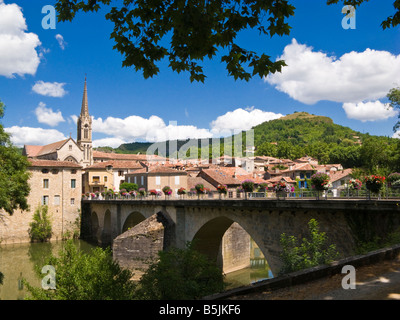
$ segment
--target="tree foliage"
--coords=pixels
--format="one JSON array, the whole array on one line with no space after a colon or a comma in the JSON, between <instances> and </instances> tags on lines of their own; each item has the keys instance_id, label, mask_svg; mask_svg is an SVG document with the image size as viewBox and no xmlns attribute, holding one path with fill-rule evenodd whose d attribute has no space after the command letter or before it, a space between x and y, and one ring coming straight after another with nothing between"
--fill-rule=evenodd
<instances>
[{"instance_id":1,"label":"tree foliage","mask_svg":"<svg viewBox=\"0 0 400 320\"><path fill-rule=\"evenodd\" d=\"M262 35L271 37L275 35L281 36L290 34L291 28L286 20L295 14L295 7L286 0L218 0L214 1L200 0L124 0L122 5L120 1L112 0L57 0L56 5L59 21L72 21L78 12L96 12L105 7L111 7L104 17L113 23L114 27L111 37L115 42L114 48L124 56L123 67L134 67L136 71L142 70L144 78L152 77L160 72L157 62L165 58L169 59L169 67L178 73L184 71L189 72L191 81L204 81L206 77L200 64L205 58L214 59L220 49L221 62L225 63L228 73L236 79L247 80L256 75L263 77L271 73L280 72L285 65L284 60L272 61L267 53L260 54L240 46L236 40L239 32L248 29L256 29ZM394 27L400 22L400 0L396 0L394 4L395 14L387 18L382 24L383 29ZM328 5L343 2L357 7L367 0L327 0Z\"/></svg>"},{"instance_id":2,"label":"tree foliage","mask_svg":"<svg viewBox=\"0 0 400 320\"><path fill-rule=\"evenodd\" d=\"M387 95L387 99L388 98L390 102L390 106L395 109L396 108L400 110L400 87L395 88L391 89ZM400 130L400 120L395 124L395 125L393 129L395 131ZM400 111L398 117L400 119Z\"/></svg>"},{"instance_id":3,"label":"tree foliage","mask_svg":"<svg viewBox=\"0 0 400 320\"><path fill-rule=\"evenodd\" d=\"M135 191L133 190L137 191L138 189L138 185L134 183L123 182L125 183L121 183L119 189L120 187L120 190L124 189L127 191L125 192Z\"/></svg>"},{"instance_id":4,"label":"tree foliage","mask_svg":"<svg viewBox=\"0 0 400 320\"><path fill-rule=\"evenodd\" d=\"M33 220L30 224L30 228L28 231L30 238L32 242L38 241L39 242L44 242L50 240L52 233L52 226L50 218L48 215L48 205L39 205L36 209L33 216Z\"/></svg>"},{"instance_id":5,"label":"tree foliage","mask_svg":"<svg viewBox=\"0 0 400 320\"><path fill-rule=\"evenodd\" d=\"M284 232L281 236L280 242L282 247L282 253L281 255L283 266L280 271L281 274L288 273L316 266L326 264L331 262L338 257L339 253L338 253L334 244L328 244L328 239L325 232L320 232L318 223L315 219L311 219L308 224L309 230L309 234L308 238L303 238L300 246L298 243L298 239L293 236L287 236Z\"/></svg>"},{"instance_id":6,"label":"tree foliage","mask_svg":"<svg viewBox=\"0 0 400 320\"><path fill-rule=\"evenodd\" d=\"M30 191L30 187L28 181L30 176L27 170L29 163L27 159L21 155L18 149L12 145L9 135L4 130L3 126L0 123L0 209L4 209L8 213L12 215L15 209L20 209L24 210L28 209L27 197ZM0 120L4 115L4 105L0 100Z\"/></svg>"},{"instance_id":7,"label":"tree foliage","mask_svg":"<svg viewBox=\"0 0 400 320\"><path fill-rule=\"evenodd\" d=\"M153 300L186 300L199 299L207 295L220 292L225 288L224 278L220 268L205 256L194 249L192 243L188 243L186 249L178 249L174 248L167 251L163 251L159 252L159 261L151 265L148 270L142 277L139 283L138 296L140 299Z\"/></svg>"},{"instance_id":8,"label":"tree foliage","mask_svg":"<svg viewBox=\"0 0 400 320\"><path fill-rule=\"evenodd\" d=\"M134 299L135 295L136 286L134 282L130 281L132 274L130 271L121 269L119 265L113 260L110 249L94 248L91 253L85 253L81 251L75 246L71 240L68 240L64 248L59 253L59 257L51 256L45 263L54 267L56 276L56 290L47 290L35 287L26 282L27 288L30 295L27 299L38 300L129 300ZM42 278L42 274L38 271L38 275Z\"/></svg>"}]
</instances>

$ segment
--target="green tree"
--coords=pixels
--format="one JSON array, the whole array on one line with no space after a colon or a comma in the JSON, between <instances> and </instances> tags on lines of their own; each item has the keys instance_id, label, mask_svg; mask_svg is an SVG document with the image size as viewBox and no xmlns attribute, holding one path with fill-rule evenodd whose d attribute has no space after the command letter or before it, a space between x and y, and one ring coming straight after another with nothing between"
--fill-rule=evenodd
<instances>
[{"instance_id":1,"label":"green tree","mask_svg":"<svg viewBox=\"0 0 400 320\"><path fill-rule=\"evenodd\" d=\"M30 191L29 180L30 175L26 168L30 165L26 157L22 156L17 148L13 146L10 140L10 136L5 132L3 127L0 123L0 209L3 209L12 216L14 210L18 209L27 210L28 208L27 197ZM0 100L0 120L4 115L4 105Z\"/></svg>"},{"instance_id":2,"label":"green tree","mask_svg":"<svg viewBox=\"0 0 400 320\"><path fill-rule=\"evenodd\" d=\"M30 238L32 242L36 241L43 242L47 241L51 238L52 232L52 228L51 221L48 215L48 205L39 205L36 209L33 216L33 220L30 224L30 228L28 231Z\"/></svg>"},{"instance_id":3,"label":"green tree","mask_svg":"<svg viewBox=\"0 0 400 320\"><path fill-rule=\"evenodd\" d=\"M388 98L390 102L390 106L395 109L397 108L400 111L400 87L395 88L391 89L387 95L387 99ZM395 131L400 130L400 120L395 124L395 125L393 129ZM399 114L398 118L400 119L400 113Z\"/></svg>"},{"instance_id":4,"label":"green tree","mask_svg":"<svg viewBox=\"0 0 400 320\"><path fill-rule=\"evenodd\" d=\"M135 190L138 190L138 185L134 183L130 183L124 182L125 183L121 183L119 189L120 187L120 190L124 189L128 192Z\"/></svg>"},{"instance_id":5,"label":"green tree","mask_svg":"<svg viewBox=\"0 0 400 320\"><path fill-rule=\"evenodd\" d=\"M319 229L318 223L315 219L311 219L308 224L309 230L309 238L302 238L302 243L298 246L298 239L293 236L287 236L284 232L281 236L280 243L282 247L282 251L281 258L284 266L280 269L280 274L288 273L312 267L329 263L333 261L337 258L339 254L336 249L336 246L332 244L328 245L328 239L325 232L320 232Z\"/></svg>"},{"instance_id":6,"label":"green tree","mask_svg":"<svg viewBox=\"0 0 400 320\"><path fill-rule=\"evenodd\" d=\"M235 40L239 32L248 28L256 29L262 34L272 36L276 34L281 36L289 34L290 28L286 21L294 12L294 7L288 4L288 0L262 1L254 0L250 1L228 0L215 1L185 0L126 0L123 5L113 6L105 17L115 25L110 37L116 41L114 48L124 55L123 66L128 67L134 66L136 71L143 70L143 75L146 79L159 73L159 67L155 64L164 58L169 58L169 67L178 73L183 71L190 72L190 81L204 81L205 77L202 66L198 63L206 58L212 59L216 56L219 48L228 48L228 53L222 56L221 61L225 63L228 71L235 79L239 78L248 80L255 75L262 77L281 70L284 65L283 61L272 61L268 55L264 54L259 55L238 45ZM71 21L77 12L97 11L101 8L117 1L107 0L81 0L58 0L56 6L59 21ZM252 72L245 71L246 64ZM167 42L169 46L162 45Z\"/></svg>"},{"instance_id":7,"label":"green tree","mask_svg":"<svg viewBox=\"0 0 400 320\"><path fill-rule=\"evenodd\" d=\"M27 170L29 163L27 159L21 155L17 148L13 146L10 140L10 136L5 132L3 127L0 122L0 209L5 210L8 214L12 215L15 209L20 209L24 210L28 209L27 197L30 191L29 180L30 175ZM3 118L5 106L0 100L0 119ZM0 285L3 280L3 275L0 271Z\"/></svg>"},{"instance_id":8,"label":"green tree","mask_svg":"<svg viewBox=\"0 0 400 320\"><path fill-rule=\"evenodd\" d=\"M94 248L91 253L84 253L75 246L72 240L68 240L63 249L59 252L58 257L52 256L48 259L47 264L55 267L56 281L56 290L50 290L34 287L25 281L29 295L28 299L37 300L130 300L135 298L136 285L131 279L133 275L129 270L121 269L119 265L112 259L111 249ZM38 269L38 276L43 277Z\"/></svg>"},{"instance_id":9,"label":"green tree","mask_svg":"<svg viewBox=\"0 0 400 320\"><path fill-rule=\"evenodd\" d=\"M106 0L58 0L55 5L58 12L58 21L72 21L78 12L96 12L101 8L113 6L104 17L114 24L114 29L110 36L115 42L114 48L124 55L123 67L135 67L136 71L142 70L144 78L151 77L159 73L159 68L156 63L165 58L169 58L169 67L176 72L190 72L190 81L204 81L205 77L202 66L198 63L206 58L211 59L215 58L219 49L226 49L227 53L222 55L221 62L225 63L229 74L235 78L248 80L256 75L263 77L271 73L280 72L285 65L284 61L272 61L266 53L259 54L238 45L236 39L240 31L247 29L255 29L265 36L277 36L289 35L291 28L285 20L294 15L295 7L286 0L250 0L246 1L234 0L207 1L201 0L125 0L122 5L120 1ZM382 24L383 28L395 27L399 22L400 0L396 0L394 6L397 11L394 15L387 18ZM328 0L326 4L331 4L341 2L358 6L366 0Z\"/></svg>"},{"instance_id":10,"label":"green tree","mask_svg":"<svg viewBox=\"0 0 400 320\"><path fill-rule=\"evenodd\" d=\"M140 299L153 300L186 300L199 299L207 295L220 292L225 288L224 277L220 268L205 256L195 250L192 243L188 243L186 249L174 249L159 252L159 261L151 265L139 282L138 296Z\"/></svg>"}]
</instances>

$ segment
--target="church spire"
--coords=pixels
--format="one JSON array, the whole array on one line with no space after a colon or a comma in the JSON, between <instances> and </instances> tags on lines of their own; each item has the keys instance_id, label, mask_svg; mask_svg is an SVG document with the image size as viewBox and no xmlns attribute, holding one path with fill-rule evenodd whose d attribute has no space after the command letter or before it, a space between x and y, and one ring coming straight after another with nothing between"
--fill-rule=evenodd
<instances>
[{"instance_id":1,"label":"church spire","mask_svg":"<svg viewBox=\"0 0 400 320\"><path fill-rule=\"evenodd\" d=\"M77 144L81 149L83 153L83 166L87 166L93 164L92 141L92 119L90 115L89 116L88 103L87 84L86 75L85 77L84 91L83 94L81 112L77 122Z\"/></svg>"},{"instance_id":2,"label":"church spire","mask_svg":"<svg viewBox=\"0 0 400 320\"><path fill-rule=\"evenodd\" d=\"M86 74L85 77L84 90L83 94L82 103L81 112L81 116L89 116L88 106L87 89L87 83Z\"/></svg>"}]
</instances>

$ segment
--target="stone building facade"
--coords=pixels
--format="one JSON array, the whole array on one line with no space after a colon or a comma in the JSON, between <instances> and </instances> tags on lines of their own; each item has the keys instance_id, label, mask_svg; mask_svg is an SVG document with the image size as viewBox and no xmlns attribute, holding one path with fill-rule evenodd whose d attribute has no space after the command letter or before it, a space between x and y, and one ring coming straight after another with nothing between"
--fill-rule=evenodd
<instances>
[{"instance_id":1,"label":"stone building facade","mask_svg":"<svg viewBox=\"0 0 400 320\"><path fill-rule=\"evenodd\" d=\"M82 174L82 168L80 165L66 161L44 160L30 160L31 165L29 169L31 176L29 181L31 189L28 199L29 208L27 211L17 210L12 215L0 210L0 244L22 243L30 241L29 234L30 224L33 220L33 216L35 211L39 205L47 205L52 227L52 240L56 240L60 239L68 232L72 232L77 228L76 222L79 217L80 206L81 202Z\"/></svg>"}]
</instances>

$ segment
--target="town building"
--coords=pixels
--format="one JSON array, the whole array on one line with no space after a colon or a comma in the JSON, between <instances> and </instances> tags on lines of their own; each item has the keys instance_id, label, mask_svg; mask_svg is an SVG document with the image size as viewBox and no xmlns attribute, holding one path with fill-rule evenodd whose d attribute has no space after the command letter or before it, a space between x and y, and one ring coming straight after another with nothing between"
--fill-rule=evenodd
<instances>
[{"instance_id":1,"label":"town building","mask_svg":"<svg viewBox=\"0 0 400 320\"><path fill-rule=\"evenodd\" d=\"M83 193L89 193L104 192L110 189L114 191L119 191L120 184L126 182L126 175L128 174L144 168L144 167L139 161L125 160L108 160L110 161L100 162L94 163L93 165L86 167L82 178L83 182Z\"/></svg>"},{"instance_id":2,"label":"town building","mask_svg":"<svg viewBox=\"0 0 400 320\"><path fill-rule=\"evenodd\" d=\"M178 170L166 167L160 166L153 166L144 168L125 175L125 182L137 184L139 188L143 188L147 191L152 190L162 191L165 186L169 186L173 191L173 196L177 196L177 191L181 188L188 189L188 176L186 172L182 170Z\"/></svg>"},{"instance_id":3,"label":"town building","mask_svg":"<svg viewBox=\"0 0 400 320\"><path fill-rule=\"evenodd\" d=\"M47 205L52 227L52 239L61 239L68 232L72 233L77 227L76 223L78 218L81 204L81 193L82 187L81 183L82 167L75 163L67 161L45 160L29 159L30 165L28 169L31 174L29 181L31 189L30 193L27 199L29 207L28 211L17 210L11 215L0 210L0 239L2 244L30 242L29 234L30 224L33 220L33 215L36 209L41 205Z\"/></svg>"}]
</instances>

